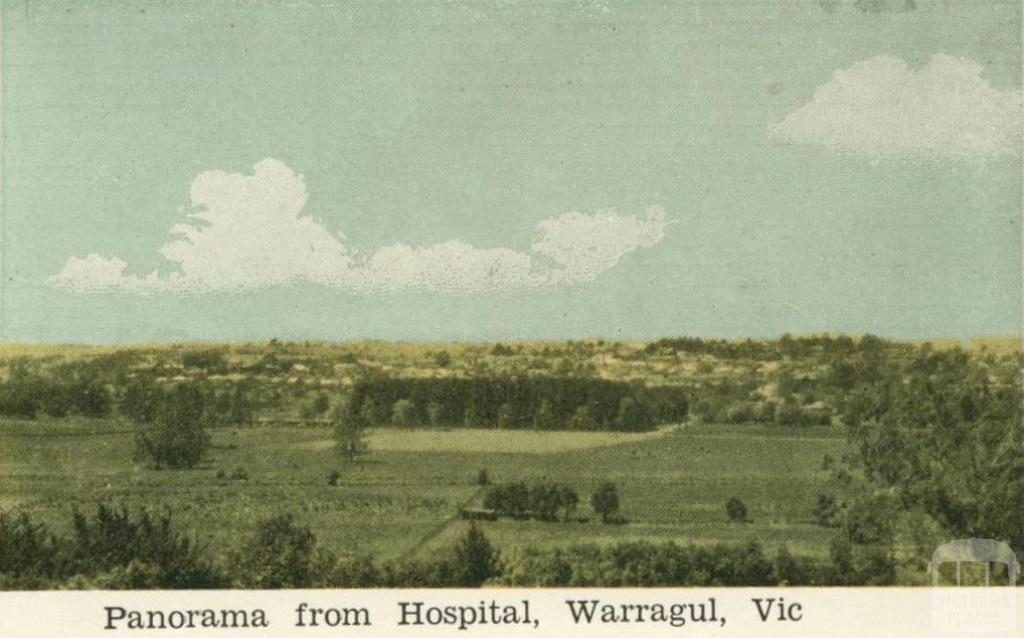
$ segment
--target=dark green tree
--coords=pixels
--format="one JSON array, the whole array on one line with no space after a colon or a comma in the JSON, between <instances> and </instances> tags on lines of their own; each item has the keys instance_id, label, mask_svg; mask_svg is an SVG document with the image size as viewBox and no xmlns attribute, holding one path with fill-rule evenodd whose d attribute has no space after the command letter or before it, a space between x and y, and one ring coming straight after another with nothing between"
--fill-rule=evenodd
<instances>
[{"instance_id":1,"label":"dark green tree","mask_svg":"<svg viewBox=\"0 0 1024 638\"><path fill-rule=\"evenodd\" d=\"M191 383L181 383L159 398L153 421L148 424L140 424L136 434L136 458L151 460L159 470L164 466L177 469L190 468L196 465L209 447L211 440L207 428L208 415L205 403L206 397L196 385Z\"/></svg>"},{"instance_id":2,"label":"dark green tree","mask_svg":"<svg viewBox=\"0 0 1024 638\"><path fill-rule=\"evenodd\" d=\"M246 588L267 589L298 588L313 587L321 579L329 559L316 552L316 539L310 528L296 524L291 514L283 514L259 521L253 535L244 545L233 553L231 561L234 566L233 572L238 580L237 586Z\"/></svg>"},{"instance_id":3,"label":"dark green tree","mask_svg":"<svg viewBox=\"0 0 1024 638\"><path fill-rule=\"evenodd\" d=\"M591 504L594 510L601 516L602 522L607 523L611 522L614 516L619 512L620 504L618 489L614 483L610 482L603 482L592 495L591 500Z\"/></svg>"},{"instance_id":4,"label":"dark green tree","mask_svg":"<svg viewBox=\"0 0 1024 638\"><path fill-rule=\"evenodd\" d=\"M337 406L333 411L331 421L336 445L335 449L341 457L347 461L352 461L360 455L366 453L368 449L367 432L368 424L364 412L356 407L350 402L346 402Z\"/></svg>"},{"instance_id":5,"label":"dark green tree","mask_svg":"<svg viewBox=\"0 0 1024 638\"><path fill-rule=\"evenodd\" d=\"M479 587L499 571L499 555L479 528L471 524L466 533L460 540L454 549L454 555L452 569L455 585L463 587Z\"/></svg>"}]
</instances>

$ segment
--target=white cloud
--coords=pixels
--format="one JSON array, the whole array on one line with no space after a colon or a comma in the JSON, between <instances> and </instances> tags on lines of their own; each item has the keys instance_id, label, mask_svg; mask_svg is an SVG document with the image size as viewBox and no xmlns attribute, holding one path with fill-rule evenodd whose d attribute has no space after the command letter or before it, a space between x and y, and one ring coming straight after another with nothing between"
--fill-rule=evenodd
<instances>
[{"instance_id":1,"label":"white cloud","mask_svg":"<svg viewBox=\"0 0 1024 638\"><path fill-rule=\"evenodd\" d=\"M591 280L616 265L624 254L659 243L668 224L663 209L652 206L644 219L608 211L590 215L573 212L541 221L532 247L536 255L507 248L480 248L456 239L428 246L416 246L400 243L383 247L364 257L347 249L344 235L331 233L322 223L301 214L308 197L303 179L280 161L267 158L255 165L252 176L211 170L196 177L190 192L191 209L182 212L185 219L172 227L160 254L176 268L169 274L132 275L124 259L93 254L69 258L60 272L49 279L51 286L74 292L168 293L183 294L250 290L305 281L364 294L403 291L420 291L459 294L565 285ZM554 265L546 266L538 256L549 259Z\"/></svg>"},{"instance_id":2,"label":"white cloud","mask_svg":"<svg viewBox=\"0 0 1024 638\"><path fill-rule=\"evenodd\" d=\"M615 266L621 257L639 248L653 246L664 238L667 225L665 210L656 206L648 209L646 219L639 219L633 216L622 216L610 211L591 215L572 212L540 222L538 229L539 238L532 244L533 250L552 259L559 266L550 274L553 280L568 283L592 280L601 273Z\"/></svg>"},{"instance_id":3,"label":"white cloud","mask_svg":"<svg viewBox=\"0 0 1024 638\"><path fill-rule=\"evenodd\" d=\"M817 88L811 101L792 112L770 130L772 135L788 142L823 145L841 151L878 157L971 158L1020 155L1022 96L1021 90L996 88L981 76L983 68L973 60L935 54L924 67L912 71L901 59L883 55L874 57L837 71L829 81Z\"/></svg>"}]
</instances>

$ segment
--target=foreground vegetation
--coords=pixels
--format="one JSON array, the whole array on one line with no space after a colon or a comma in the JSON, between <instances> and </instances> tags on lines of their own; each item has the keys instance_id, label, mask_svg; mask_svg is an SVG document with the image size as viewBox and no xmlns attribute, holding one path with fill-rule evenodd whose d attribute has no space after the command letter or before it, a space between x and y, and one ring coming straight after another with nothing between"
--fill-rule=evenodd
<instances>
[{"instance_id":1,"label":"foreground vegetation","mask_svg":"<svg viewBox=\"0 0 1024 638\"><path fill-rule=\"evenodd\" d=\"M868 336L792 338L739 342L672 338L647 344L588 342L497 344L296 344L161 346L115 349L7 347L0 361L0 588L51 587L413 586L522 585L873 584L924 582L920 565L938 544L954 537L985 536L1023 547L1020 354L1016 347L965 348L890 342ZM259 571L280 553L308 568L299 579ZM458 557L483 552L488 568L458 566ZM107 547L92 538L121 539Z\"/></svg>"}]
</instances>

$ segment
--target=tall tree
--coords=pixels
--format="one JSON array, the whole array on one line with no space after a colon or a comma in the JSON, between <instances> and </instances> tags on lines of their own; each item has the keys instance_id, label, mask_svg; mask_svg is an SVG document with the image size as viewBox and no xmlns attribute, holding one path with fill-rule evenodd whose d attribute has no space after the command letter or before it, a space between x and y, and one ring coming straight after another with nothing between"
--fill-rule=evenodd
<instances>
[{"instance_id":1,"label":"tall tree","mask_svg":"<svg viewBox=\"0 0 1024 638\"><path fill-rule=\"evenodd\" d=\"M367 431L368 425L366 417L363 411L357 408L350 402L344 402L335 408L332 415L333 432L338 453L347 461L351 461L368 450Z\"/></svg>"},{"instance_id":2,"label":"tall tree","mask_svg":"<svg viewBox=\"0 0 1024 638\"><path fill-rule=\"evenodd\" d=\"M609 523L618 512L620 507L619 495L617 486L611 482L603 482L593 494L591 500L591 504L593 508L601 517L603 523Z\"/></svg>"}]
</instances>

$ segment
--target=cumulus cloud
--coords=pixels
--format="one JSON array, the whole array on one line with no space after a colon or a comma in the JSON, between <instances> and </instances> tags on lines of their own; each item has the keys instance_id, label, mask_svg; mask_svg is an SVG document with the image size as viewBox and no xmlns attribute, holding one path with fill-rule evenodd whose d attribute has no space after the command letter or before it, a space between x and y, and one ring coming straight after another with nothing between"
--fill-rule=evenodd
<instances>
[{"instance_id":1,"label":"cumulus cloud","mask_svg":"<svg viewBox=\"0 0 1024 638\"><path fill-rule=\"evenodd\" d=\"M322 223L301 213L309 197L302 177L278 160L266 159L256 164L251 176L212 170L197 176L190 191L190 208L182 211L183 220L171 227L168 240L158 252L174 267L169 274L133 274L124 259L94 254L69 257L61 271L48 279L51 286L74 292L111 292L145 294L192 294L245 291L300 282L307 282L364 294L410 291L462 294L568 285L591 280L617 265L623 256L638 249L650 247L661 241L669 223L661 207L651 207L644 218L607 211L590 215L573 212L542 221L537 227L532 254L503 247L481 248L456 239L422 247L398 242L362 256L347 247L345 235L330 232Z\"/></svg>"},{"instance_id":2,"label":"cumulus cloud","mask_svg":"<svg viewBox=\"0 0 1024 638\"><path fill-rule=\"evenodd\" d=\"M877 56L837 71L829 81L818 87L810 101L789 114L770 130L777 139L794 143L823 145L839 151L879 157L970 158L1013 156L1020 154L1022 101L1021 90L996 88L981 76L983 68L975 61L939 54L918 70L910 69L904 61L890 56Z\"/></svg>"}]
</instances>

